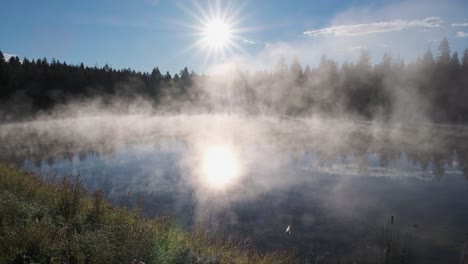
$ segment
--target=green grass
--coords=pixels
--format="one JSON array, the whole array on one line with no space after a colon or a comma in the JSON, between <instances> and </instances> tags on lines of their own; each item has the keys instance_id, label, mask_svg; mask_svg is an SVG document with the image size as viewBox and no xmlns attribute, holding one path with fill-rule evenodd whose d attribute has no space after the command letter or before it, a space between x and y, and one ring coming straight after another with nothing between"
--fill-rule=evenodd
<instances>
[{"instance_id":1,"label":"green grass","mask_svg":"<svg viewBox=\"0 0 468 264\"><path fill-rule=\"evenodd\" d=\"M285 253L272 253L262 254L207 235L202 231L187 232L179 228L168 215L153 219L146 218L140 211L112 206L106 200L102 192L88 194L78 178L68 177L49 179L45 182L37 175L6 165L0 164L0 263L159 263L297 263L293 255Z\"/></svg>"}]
</instances>

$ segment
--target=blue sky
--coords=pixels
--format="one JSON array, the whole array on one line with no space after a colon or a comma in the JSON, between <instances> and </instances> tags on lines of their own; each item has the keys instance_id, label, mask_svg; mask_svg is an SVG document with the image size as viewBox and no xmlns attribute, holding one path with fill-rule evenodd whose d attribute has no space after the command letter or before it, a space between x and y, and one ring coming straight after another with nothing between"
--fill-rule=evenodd
<instances>
[{"instance_id":1,"label":"blue sky","mask_svg":"<svg viewBox=\"0 0 468 264\"><path fill-rule=\"evenodd\" d=\"M239 48L228 54L228 58L235 57L261 65L267 65L279 56L289 58L296 57L304 64L316 64L322 54L341 61L354 59L360 50L367 49L376 63L386 51L411 61L429 48L436 54L438 44L444 36L448 38L453 50L461 53L468 45L468 1L427 1L419 0L397 1L359 1L315 0L285 1L277 0L223 1L174 1L170 0L100 1L85 0L77 1L46 0L42 1L7 0L1 2L0 49L3 53L32 58L53 58L75 64L82 62L91 66L108 64L115 68L130 68L147 72L157 65L163 71L177 72L185 66L199 72L204 71L212 61L206 59L208 51L200 47L192 47L200 38L197 27L203 27L200 19L203 13L208 13L209 8L219 4L227 15L233 15L237 10L235 29L241 29L233 40Z\"/></svg>"}]
</instances>

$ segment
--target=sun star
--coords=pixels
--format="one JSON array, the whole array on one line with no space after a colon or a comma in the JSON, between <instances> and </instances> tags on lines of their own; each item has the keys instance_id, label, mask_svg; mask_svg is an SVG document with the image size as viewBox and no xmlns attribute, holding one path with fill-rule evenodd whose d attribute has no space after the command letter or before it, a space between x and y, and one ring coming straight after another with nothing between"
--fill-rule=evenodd
<instances>
[{"instance_id":1,"label":"sun star","mask_svg":"<svg viewBox=\"0 0 468 264\"><path fill-rule=\"evenodd\" d=\"M214 19L207 22L204 26L202 34L203 38L203 43L209 48L215 50L220 50L225 49L228 44L232 41L232 29L228 23L220 19Z\"/></svg>"}]
</instances>

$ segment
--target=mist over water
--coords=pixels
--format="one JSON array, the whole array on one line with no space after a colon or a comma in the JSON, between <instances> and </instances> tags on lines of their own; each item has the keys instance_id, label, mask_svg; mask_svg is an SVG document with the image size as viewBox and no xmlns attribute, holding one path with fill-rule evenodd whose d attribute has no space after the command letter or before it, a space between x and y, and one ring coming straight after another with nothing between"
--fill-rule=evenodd
<instances>
[{"instance_id":1,"label":"mist over water","mask_svg":"<svg viewBox=\"0 0 468 264\"><path fill-rule=\"evenodd\" d=\"M66 177L78 178L95 201L96 219L100 218L102 193L115 206L139 210L148 217L166 216L162 229L176 222L166 233L183 230L175 239L163 240L154 248L145 246L162 237L158 233L137 247L148 253L148 263L156 256L187 259L199 262L220 260L217 252L201 253L198 247L178 246L166 251L167 245L181 237L202 235L208 251L213 251L209 242L226 241L234 246L225 254L267 252L290 252L304 263L461 263L468 252L468 51L466 45L468 27L465 1L412 0L368 2L364 1L296 1L189 1L185 2L147 0L128 3L80 3L72 6L51 2L35 6L13 1L3 4L7 31L0 52L0 164L11 164L41 176L44 181L54 182ZM38 225L38 234L56 235L41 227L44 223L65 234L64 260L93 262L88 246L79 247L85 253L75 252L75 241L89 241L97 249L114 247L107 237L119 237L120 228L107 232L107 226L96 220L97 229L75 240L76 228L66 212L66 222L32 217L27 221ZM28 251L42 251L32 235L33 250L11 247L15 261L31 260ZM5 212L22 205L22 193L10 193L6 184ZM22 240L0 229L0 247L10 251L9 241ZM140 262L138 250L114 250L110 253ZM57 249L50 247L43 256L51 261ZM22 223L13 218L12 225L23 229ZM94 238L102 229L107 233L101 238ZM89 219L83 217L81 222L88 228ZM14 240L3 239L5 233ZM181 71L169 73L175 67ZM0 228L4 221L0 214Z\"/></svg>"},{"instance_id":2,"label":"mist over water","mask_svg":"<svg viewBox=\"0 0 468 264\"><path fill-rule=\"evenodd\" d=\"M285 59L271 50L257 57L239 56L212 67L206 75L200 76L183 69L179 75L163 75L156 67L150 74L114 70L62 65L56 62L49 66L75 72L57 81L52 88L31 69L44 70L43 74L54 74L41 68L46 62L28 64L16 58L5 64L13 70L24 68L24 87L14 82L4 97L5 104L0 109L0 162L11 163L43 176L45 180L54 180L57 176L74 177L78 174L90 194L101 189L112 203L129 208L139 208L151 218L171 213L183 228L202 230L212 236L224 238L245 247L268 251L280 250L293 251L303 260L326 255L329 260L360 260L372 262L384 259L390 243L393 257L418 263L456 262L468 235L468 136L465 125L468 115L465 99L468 90L459 88L467 82L468 50L464 52L461 64L456 53L452 57L448 42L443 39L437 59L428 51L414 63L405 64L402 59L386 54L379 64L372 65L368 51L362 51L357 62L339 64L323 56L317 68L303 67L296 58L288 65ZM303 52L287 45L281 47L281 53ZM84 72L93 78L83 78Z\"/></svg>"},{"instance_id":3,"label":"mist over water","mask_svg":"<svg viewBox=\"0 0 468 264\"><path fill-rule=\"evenodd\" d=\"M378 235L382 228L390 224L391 215L396 219L392 227L400 233L402 247L407 236L411 234L413 254L434 260L456 259L459 245L465 241L468 220L467 177L468 147L465 129L436 125L384 125L379 123L338 119L281 117L269 115L219 114L113 114L96 112L96 114L56 119L46 119L29 122L5 124L0 126L0 159L46 175L79 173L89 192L102 189L111 201L122 206L140 207L151 217L171 212L184 227L204 226L214 235L227 237L244 244L261 249L296 249L300 254L313 256L330 252L337 256L355 256L365 259L374 259L379 253ZM289 236L283 233L289 224L293 233Z\"/></svg>"}]
</instances>

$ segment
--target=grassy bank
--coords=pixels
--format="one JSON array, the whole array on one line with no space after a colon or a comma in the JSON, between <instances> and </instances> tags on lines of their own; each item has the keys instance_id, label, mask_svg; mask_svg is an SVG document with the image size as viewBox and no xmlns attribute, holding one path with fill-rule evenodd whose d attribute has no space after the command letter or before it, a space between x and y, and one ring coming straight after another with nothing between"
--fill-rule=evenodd
<instances>
[{"instance_id":1,"label":"grassy bank","mask_svg":"<svg viewBox=\"0 0 468 264\"><path fill-rule=\"evenodd\" d=\"M10 166L0 164L0 263L204 263L295 263L294 258L286 254L277 253L263 254L223 241L206 236L204 232L189 232L181 230L168 216L155 219L148 219L137 210L114 207L108 203L101 192L88 194L77 178L57 178L44 181L38 176Z\"/></svg>"}]
</instances>

